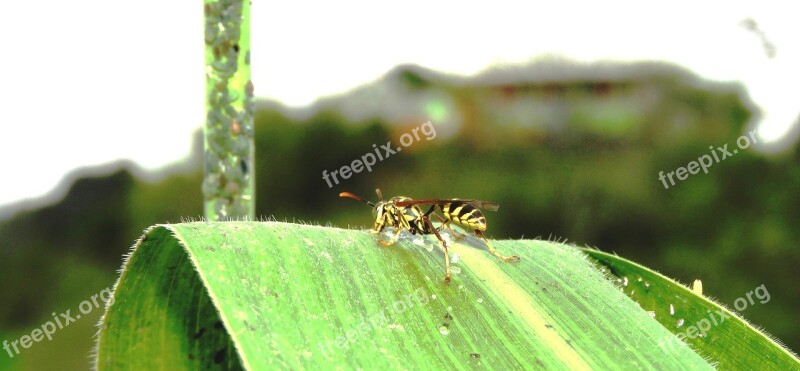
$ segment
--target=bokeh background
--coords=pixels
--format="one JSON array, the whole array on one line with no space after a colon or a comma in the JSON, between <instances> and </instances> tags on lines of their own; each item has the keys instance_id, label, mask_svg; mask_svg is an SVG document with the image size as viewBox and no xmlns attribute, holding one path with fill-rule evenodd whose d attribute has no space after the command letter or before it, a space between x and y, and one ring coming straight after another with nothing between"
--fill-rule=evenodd
<instances>
[{"instance_id":1,"label":"bokeh background","mask_svg":"<svg viewBox=\"0 0 800 371\"><path fill-rule=\"evenodd\" d=\"M263 86L254 67L257 96L256 135L257 214L265 218L360 228L372 226L369 209L337 194L346 190L374 200L377 187L387 196L404 195L416 198L475 198L500 202L499 212L487 214L491 239L544 238L612 251L685 283L702 279L705 294L728 306L763 283L770 294L770 302L748 306L741 314L797 351L800 347L798 274L800 229L800 150L797 145L798 111L796 89L785 84L798 78L797 70L776 68L797 53L794 45L780 43L767 32L774 23L760 23L749 9L717 19L719 8L704 9L691 30L698 39L721 33L701 26L721 24L747 42L733 48L748 65L724 80L677 58L577 58L582 45L596 47L597 39L574 44L575 54L544 52L532 45L545 36L504 40L517 54L505 58L479 50L460 52L482 33L469 30L459 37L436 25L403 43L410 45L457 45L451 53L480 60L467 67L408 56L385 63L352 54L345 60L317 33L318 43L292 41L296 31L266 32L255 24L280 22L274 12L260 18L254 4L253 60L261 58L263 70L282 65L275 75L263 74ZM6 197L0 212L0 340L14 341L68 308L75 314L80 303L113 284L123 256L145 227L202 216L201 157L202 92L185 92L192 110L186 116L193 134L173 135L167 128L181 117L167 106L129 99L112 112L100 109L102 125L90 133L74 130L54 139L59 145L79 147L92 140L115 137L130 115L157 122L159 126L144 129L145 139L121 138L137 148L158 153L161 139L191 151L178 161L166 154L160 166L144 165L134 157L95 151L86 166L55 175L60 179L43 197ZM43 164L69 154L69 150L37 146L37 136L50 137L47 129L93 119L92 97L64 95L54 98L83 110L62 108L60 122L37 121L35 112L27 112L33 123L3 118L4 144L18 143L15 152L2 155L4 196L47 168ZM99 309L55 333L53 341L41 341L12 358L0 352L0 368L33 369L88 369ZM329 187L321 172L336 170L389 141L397 148L400 136L431 120L437 137L415 143L364 171ZM666 189L657 174L673 171L727 143L732 150L738 137L756 129L760 142ZM280 86L290 53L269 53L282 46L275 39L299 49L317 50L318 60L296 63L294 84L307 95L281 96L270 85ZM347 88L315 88L318 74L336 75L335 63L376 72L342 82ZM569 21L572 10L560 10L555 17L570 26L545 30L553 37L591 34L593 28ZM418 16L417 22L391 21L418 28L459 12L452 9L418 10L401 13ZM368 9L366 26L353 32L381 33L378 20L390 9ZM777 79L768 91L751 78L758 68L770 70ZM618 12L601 8L593 25L609 25ZM116 73L144 77L161 67L149 65ZM703 51L721 70L738 61L713 59L714 44ZM341 48L369 48L359 38L341 40ZM175 52L202 60L202 36L187 34L198 39L199 51ZM639 17L635 26L648 30L643 11L627 8ZM521 6L481 15L508 14L530 10ZM307 20L306 26L327 29L319 18ZM76 83L65 77L45 83L60 85ZM336 14L363 8L347 3ZM432 56L450 52L432 48L423 50ZM141 46L160 42L149 33ZM143 98L154 87L136 87ZM785 96L794 96L794 104L785 109ZM648 50L657 50L662 40L653 40ZM13 113L13 107L3 105L0 114ZM3 101L27 103L17 95ZM627 51L642 46L622 43ZM18 126L27 127L27 135L19 135ZM202 90L202 70L195 86ZM538 20L549 10L540 6ZM381 50L391 49L391 37ZM509 32L523 32L514 24ZM789 122L771 121L786 116Z\"/></svg>"}]
</instances>

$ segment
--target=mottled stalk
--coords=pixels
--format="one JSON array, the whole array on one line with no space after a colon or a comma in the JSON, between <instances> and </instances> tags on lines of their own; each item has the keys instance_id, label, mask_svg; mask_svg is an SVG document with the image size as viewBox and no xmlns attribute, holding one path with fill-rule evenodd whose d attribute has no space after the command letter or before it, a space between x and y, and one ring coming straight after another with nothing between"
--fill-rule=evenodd
<instances>
[{"instance_id":1,"label":"mottled stalk","mask_svg":"<svg viewBox=\"0 0 800 371\"><path fill-rule=\"evenodd\" d=\"M255 218L254 193L253 85L250 76L250 1L229 0L209 1L204 2L205 26L206 100L206 122L204 128L204 179L202 187L204 198L204 212L207 219L212 221L234 219Z\"/></svg>"}]
</instances>

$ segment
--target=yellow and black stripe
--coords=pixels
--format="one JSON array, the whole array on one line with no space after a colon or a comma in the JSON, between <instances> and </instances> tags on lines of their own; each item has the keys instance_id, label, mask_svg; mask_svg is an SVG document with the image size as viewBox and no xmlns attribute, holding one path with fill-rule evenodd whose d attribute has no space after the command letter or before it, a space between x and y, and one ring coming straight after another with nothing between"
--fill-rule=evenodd
<instances>
[{"instance_id":1,"label":"yellow and black stripe","mask_svg":"<svg viewBox=\"0 0 800 371\"><path fill-rule=\"evenodd\" d=\"M470 203L454 201L446 203L441 206L442 212L445 218L456 224L474 231L485 231L487 227L486 219L480 209Z\"/></svg>"}]
</instances>

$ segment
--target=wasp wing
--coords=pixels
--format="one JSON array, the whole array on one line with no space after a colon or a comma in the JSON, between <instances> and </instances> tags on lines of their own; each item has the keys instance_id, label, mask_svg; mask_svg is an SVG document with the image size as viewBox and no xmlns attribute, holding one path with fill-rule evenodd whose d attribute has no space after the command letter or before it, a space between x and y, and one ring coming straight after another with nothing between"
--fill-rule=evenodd
<instances>
[{"instance_id":1,"label":"wasp wing","mask_svg":"<svg viewBox=\"0 0 800 371\"><path fill-rule=\"evenodd\" d=\"M470 203L475 205L478 207L487 211L496 211L498 210L500 205L499 204L495 202L485 201L474 200L470 200L469 204Z\"/></svg>"},{"instance_id":2,"label":"wasp wing","mask_svg":"<svg viewBox=\"0 0 800 371\"><path fill-rule=\"evenodd\" d=\"M448 203L464 203L471 204L479 208L484 209L487 211L497 211L499 208L499 204L495 202L477 200L465 199L425 199L423 200L410 200L395 202L395 205L401 207L413 205L427 204L434 205L442 205Z\"/></svg>"}]
</instances>

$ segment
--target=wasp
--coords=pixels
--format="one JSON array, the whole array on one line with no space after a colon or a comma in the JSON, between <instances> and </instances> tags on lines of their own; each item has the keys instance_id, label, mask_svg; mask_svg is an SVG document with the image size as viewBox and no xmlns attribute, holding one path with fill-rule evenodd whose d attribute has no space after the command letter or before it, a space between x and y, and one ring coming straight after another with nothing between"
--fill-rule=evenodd
<instances>
[{"instance_id":1,"label":"wasp","mask_svg":"<svg viewBox=\"0 0 800 371\"><path fill-rule=\"evenodd\" d=\"M455 224L474 232L475 236L483 239L492 254L507 262L519 260L519 256L505 256L497 252L484 234L487 228L486 219L481 210L496 211L499 207L498 203L468 199L430 199L416 200L403 196L394 197L384 202L380 189L375 189L379 200L376 204L349 192L341 192L339 197L350 198L363 202L372 207L375 221L372 233L380 234L387 226L395 228L395 232L389 242L380 238L379 243L385 246L390 246L398 241L400 232L406 230L413 234L427 235L434 234L441 243L445 259L445 283L449 283L451 278L449 251L448 245L439 233L446 227L458 241L466 236L454 231L449 224ZM430 221L432 215L440 224L438 228ZM419 206L430 205L429 209L423 213ZM437 209L442 212L443 217L436 213Z\"/></svg>"}]
</instances>

